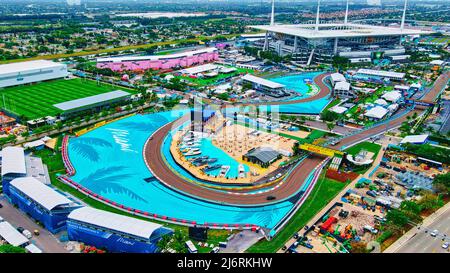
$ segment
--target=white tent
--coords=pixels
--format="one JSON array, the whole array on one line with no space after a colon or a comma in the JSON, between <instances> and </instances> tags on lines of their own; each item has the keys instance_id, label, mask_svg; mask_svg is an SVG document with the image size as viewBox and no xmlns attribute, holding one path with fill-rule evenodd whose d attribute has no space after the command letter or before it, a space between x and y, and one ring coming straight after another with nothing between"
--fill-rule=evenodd
<instances>
[{"instance_id":1,"label":"white tent","mask_svg":"<svg viewBox=\"0 0 450 273\"><path fill-rule=\"evenodd\" d=\"M397 102L402 96L400 92L396 91L391 91L386 93L381 97L387 101L393 102Z\"/></svg>"},{"instance_id":2,"label":"white tent","mask_svg":"<svg viewBox=\"0 0 450 273\"><path fill-rule=\"evenodd\" d=\"M370 118L379 119L383 118L388 112L388 110L380 106L376 106L367 111L364 115Z\"/></svg>"}]
</instances>

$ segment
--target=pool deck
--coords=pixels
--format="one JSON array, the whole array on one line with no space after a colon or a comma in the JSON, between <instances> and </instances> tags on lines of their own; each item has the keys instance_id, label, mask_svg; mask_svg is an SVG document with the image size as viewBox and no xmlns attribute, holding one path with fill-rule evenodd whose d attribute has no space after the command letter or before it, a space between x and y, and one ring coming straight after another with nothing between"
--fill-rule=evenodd
<instances>
[{"instance_id":1,"label":"pool deck","mask_svg":"<svg viewBox=\"0 0 450 273\"><path fill-rule=\"evenodd\" d=\"M260 132L260 136L255 136L248 134L255 129L236 124L224 127L211 136L212 144L226 153L237 162L249 166L250 170L244 178L228 178L209 175L200 170L205 166L195 167L180 151L178 145L186 131L177 131L173 136L170 151L176 163L178 164L198 179L213 182L224 184L252 184L259 180L264 178L264 176L277 170L280 163L288 159L288 157L282 156L282 158L274 162L267 168L263 168L258 165L243 160L242 156L247 153L250 149L257 147L267 146L292 152L292 148L295 141L272 133Z\"/></svg>"}]
</instances>

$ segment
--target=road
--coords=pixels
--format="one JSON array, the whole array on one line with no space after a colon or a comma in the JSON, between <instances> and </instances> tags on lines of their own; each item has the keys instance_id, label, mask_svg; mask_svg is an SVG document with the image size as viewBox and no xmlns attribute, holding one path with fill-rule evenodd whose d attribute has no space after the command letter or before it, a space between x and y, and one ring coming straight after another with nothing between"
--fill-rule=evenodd
<instances>
[{"instance_id":1,"label":"road","mask_svg":"<svg viewBox=\"0 0 450 273\"><path fill-rule=\"evenodd\" d=\"M60 242L57 238L58 235L54 235L45 229L38 225L25 214L20 211L7 201L3 195L0 195L0 203L4 206L0 210L0 215L8 222L15 227L22 227L32 232L37 229L40 233L39 237L34 235L29 241L34 244L39 248L45 253L66 253L70 252L64 248L64 244Z\"/></svg>"},{"instance_id":2,"label":"road","mask_svg":"<svg viewBox=\"0 0 450 273\"><path fill-rule=\"evenodd\" d=\"M449 253L449 249L446 250L441 247L445 240L450 243L450 206L446 206L445 211L429 223L424 223L420 228L414 227L414 233L411 238L398 248L394 253ZM438 230L439 234L435 237L430 236L430 232L434 230Z\"/></svg>"}]
</instances>

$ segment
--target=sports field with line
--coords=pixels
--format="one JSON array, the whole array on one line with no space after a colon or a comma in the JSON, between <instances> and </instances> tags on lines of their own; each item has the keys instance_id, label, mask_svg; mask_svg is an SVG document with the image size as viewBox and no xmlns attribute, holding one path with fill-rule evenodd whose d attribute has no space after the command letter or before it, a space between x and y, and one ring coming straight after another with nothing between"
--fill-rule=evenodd
<instances>
[{"instance_id":1,"label":"sports field with line","mask_svg":"<svg viewBox=\"0 0 450 273\"><path fill-rule=\"evenodd\" d=\"M53 106L55 104L68 101L87 97L117 90L123 90L132 93L136 91L129 89L115 86L104 83L97 85L96 81L77 78L73 79L67 80L62 79L36 83L25 85L5 88L0 90L1 95L0 100L0 105L2 109L16 114L19 116L23 116L28 120L48 116L55 116L63 111Z\"/></svg>"}]
</instances>

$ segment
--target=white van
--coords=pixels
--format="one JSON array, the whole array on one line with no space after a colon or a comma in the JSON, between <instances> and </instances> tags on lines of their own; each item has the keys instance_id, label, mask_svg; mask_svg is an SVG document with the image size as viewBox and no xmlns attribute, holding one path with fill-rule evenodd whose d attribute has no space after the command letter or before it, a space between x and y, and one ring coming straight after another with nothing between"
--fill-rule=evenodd
<instances>
[{"instance_id":1,"label":"white van","mask_svg":"<svg viewBox=\"0 0 450 273\"><path fill-rule=\"evenodd\" d=\"M28 230L24 229L26 230L23 230L22 234L28 239L31 239L32 237L32 233Z\"/></svg>"}]
</instances>

